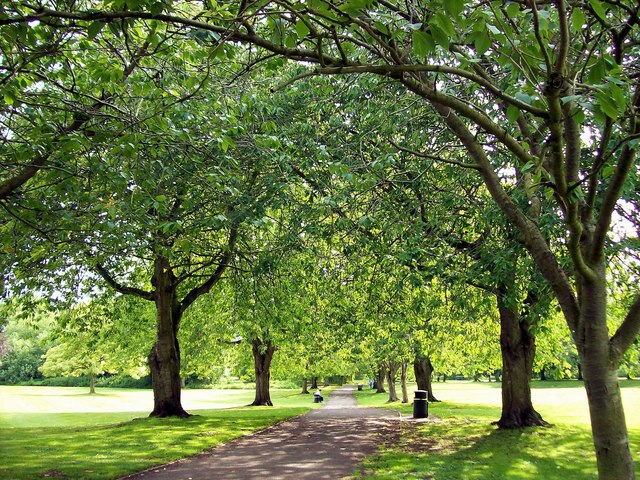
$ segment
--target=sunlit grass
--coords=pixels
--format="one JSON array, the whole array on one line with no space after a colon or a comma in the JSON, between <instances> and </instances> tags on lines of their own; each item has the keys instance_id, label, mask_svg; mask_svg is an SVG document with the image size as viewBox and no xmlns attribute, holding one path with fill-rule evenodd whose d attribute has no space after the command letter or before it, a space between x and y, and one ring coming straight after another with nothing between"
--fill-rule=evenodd
<instances>
[{"instance_id":1,"label":"sunlit grass","mask_svg":"<svg viewBox=\"0 0 640 480\"><path fill-rule=\"evenodd\" d=\"M0 386L0 429L44 426L82 426L115 423L147 416L153 405L153 391L149 390L99 388L96 395L89 395L86 388L64 387L34 387ZM188 412L197 413L201 410L238 407L246 406L254 400L254 390L220 390L201 389L197 390L182 390L182 405ZM298 390L272 390L272 399L277 406L299 406L300 402L312 397L300 395Z\"/></svg>"},{"instance_id":2,"label":"sunlit grass","mask_svg":"<svg viewBox=\"0 0 640 480\"><path fill-rule=\"evenodd\" d=\"M438 416L442 421L415 425L410 420L402 426L399 444L384 449L381 454L365 460L366 479L426 479L439 480L478 479L548 479L581 480L597 478L584 385L578 382L534 382L533 396L535 407L553 427L547 428L531 428L515 431L500 431L489 424L500 417L500 384L460 382L435 383L435 394L443 403L429 403L429 413ZM636 413L640 404L640 382L625 382L622 386L633 457L640 462L640 416ZM387 395L366 391L357 393L360 404L398 409L409 418L412 413L412 405L386 404ZM636 472L640 475L640 465L636 464Z\"/></svg>"},{"instance_id":3,"label":"sunlit grass","mask_svg":"<svg viewBox=\"0 0 640 480\"><path fill-rule=\"evenodd\" d=\"M315 406L311 395L300 395L299 390L274 390L271 395L276 407L246 407L253 399L253 391L188 390L183 392L185 408L195 415L187 419L151 419L146 417L152 406L152 392L144 390L103 389L96 395L86 395L86 389L38 387L0 387L1 410L0 419L0 479L40 479L46 476L53 477L97 479L115 478L147 468L198 453L208 448L265 427L286 418L304 413Z\"/></svg>"}]
</instances>

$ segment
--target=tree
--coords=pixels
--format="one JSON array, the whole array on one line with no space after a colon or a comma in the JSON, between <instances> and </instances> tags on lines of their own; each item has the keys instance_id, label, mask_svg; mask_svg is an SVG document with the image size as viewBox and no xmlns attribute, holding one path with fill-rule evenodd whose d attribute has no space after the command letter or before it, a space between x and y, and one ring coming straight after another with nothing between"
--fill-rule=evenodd
<instances>
[{"instance_id":1,"label":"tree","mask_svg":"<svg viewBox=\"0 0 640 480\"><path fill-rule=\"evenodd\" d=\"M87 304L77 304L73 308L59 312L55 326L50 333L50 338L57 344L48 349L44 355L44 363L39 369L44 376L88 376L90 394L96 394L95 381L97 376L107 372L112 374L119 373L138 378L146 372L144 356L139 353L150 336L143 333L152 332L152 326L148 321L145 329L144 314L141 310L140 304L125 298L99 298Z\"/></svg>"},{"instance_id":2,"label":"tree","mask_svg":"<svg viewBox=\"0 0 640 480\"><path fill-rule=\"evenodd\" d=\"M120 123L138 125L121 131L123 124L103 124L103 143L95 141L87 152L75 151L70 155L86 164L86 176L67 179L56 196L47 191L40 200L46 211L55 212L48 235L39 230L33 236L61 243L57 255L41 259L51 269L75 268L86 284L97 282L98 275L108 287L122 294L141 298L155 305L157 337L149 357L154 393L154 416L187 416L180 403L180 355L177 336L183 314L199 297L209 292L220 279L233 257L241 225L261 218L266 204L284 188L277 171L268 166L273 159L267 156L257 159L260 148L252 138L253 133L260 130L261 122L252 116L251 103L256 100L236 90L237 102L227 104L214 90L202 91L202 84L184 81L185 71L165 62L161 79L147 93L152 99L138 104L136 113L120 108ZM149 82L145 74L129 77L130 87L125 93L134 95ZM173 57L174 62L181 63L197 58L197 53L188 51ZM199 122L194 125L191 107L199 112ZM177 97L169 106L165 104L166 95ZM247 119L244 127L238 125L237 118ZM87 278L87 270L93 270L95 276ZM127 96L116 99L126 104ZM185 103L190 96L193 104Z\"/></svg>"},{"instance_id":3,"label":"tree","mask_svg":"<svg viewBox=\"0 0 640 480\"><path fill-rule=\"evenodd\" d=\"M35 298L27 298L21 302L16 299L6 300L0 305L0 322L3 326L2 331L3 335L6 339L0 359L0 382L11 384L41 379L42 375L39 369L43 363L42 356L53 344L50 338L50 332L54 328L56 313L47 307L46 303Z\"/></svg>"},{"instance_id":4,"label":"tree","mask_svg":"<svg viewBox=\"0 0 640 480\"><path fill-rule=\"evenodd\" d=\"M633 478L633 467L616 374L618 365L640 330L640 298L637 294L615 333L607 329L607 237L618 202L636 173L634 167L639 127L640 85L634 81L637 66L638 4L629 0L598 2L525 2L477 4L463 1L433 1L418 6L411 4L347 2L339 6L330 2L304 3L277 1L254 5L228 5L229 20L217 23L198 20L198 12L176 11L166 14L143 2L139 11L94 12L20 8L7 10L1 26L40 18L91 22L133 18L151 18L228 34L238 41L252 43L287 58L320 65L306 75L325 74L372 73L387 76L425 100L442 118L444 124L456 135L471 159L464 166L478 172L495 202L522 235L526 249L553 290L578 350L587 388L600 479ZM567 235L561 247L549 242L537 222L539 204L547 198L555 204L557 220L566 227ZM504 152L509 169L521 180L511 189L515 182L504 175L505 165L496 163L495 151ZM556 253L562 249L571 259L566 270ZM516 203L512 193L519 192L528 202ZM252 24L253 17L270 19Z\"/></svg>"}]
</instances>

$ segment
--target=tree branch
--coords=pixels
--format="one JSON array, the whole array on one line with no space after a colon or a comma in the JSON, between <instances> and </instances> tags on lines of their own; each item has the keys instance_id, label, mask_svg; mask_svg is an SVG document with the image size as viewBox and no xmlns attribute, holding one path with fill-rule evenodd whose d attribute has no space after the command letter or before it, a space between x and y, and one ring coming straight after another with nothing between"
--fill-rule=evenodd
<instances>
[{"instance_id":1,"label":"tree branch","mask_svg":"<svg viewBox=\"0 0 640 480\"><path fill-rule=\"evenodd\" d=\"M636 149L630 148L627 143L622 150L618 164L610 184L605 194L603 202L597 222L590 253L594 256L598 255L602 252L608 231L611 223L612 215L623 188L626 180L633 165L636 155ZM633 114L629 121L629 134L635 135L640 133L640 123L638 120L638 114ZM633 104L636 111L640 110L640 83L636 87Z\"/></svg>"},{"instance_id":2,"label":"tree branch","mask_svg":"<svg viewBox=\"0 0 640 480\"><path fill-rule=\"evenodd\" d=\"M621 325L610 340L612 362L618 365L627 349L631 346L635 339L640 333L640 295L638 295L635 300Z\"/></svg>"},{"instance_id":3,"label":"tree branch","mask_svg":"<svg viewBox=\"0 0 640 480\"><path fill-rule=\"evenodd\" d=\"M461 141L474 160L481 166L480 173L489 192L494 200L509 220L515 224L525 237L525 246L542 274L551 286L561 307L568 325L574 335L577 330L577 321L579 317L579 304L569 280L536 224L530 221L514 203L505 190L499 177L494 170L482 146L454 111L446 106L435 102L431 102L436 111L441 115L447 125Z\"/></svg>"},{"instance_id":4,"label":"tree branch","mask_svg":"<svg viewBox=\"0 0 640 480\"><path fill-rule=\"evenodd\" d=\"M106 281L108 285L116 291L123 294L136 296L151 301L155 300L155 294L135 287L130 287L123 285L116 281L114 277L108 272L104 266L98 263L95 267L96 272ZM87 254L91 257L93 255Z\"/></svg>"},{"instance_id":5,"label":"tree branch","mask_svg":"<svg viewBox=\"0 0 640 480\"><path fill-rule=\"evenodd\" d=\"M228 266L235 251L235 247L239 228L237 225L233 225L230 230L226 248L226 251L222 255L216 269L213 273L205 282L189 291L182 301L180 303L179 307L180 315L198 298L202 295L208 293L211 289L221 278L224 272Z\"/></svg>"}]
</instances>

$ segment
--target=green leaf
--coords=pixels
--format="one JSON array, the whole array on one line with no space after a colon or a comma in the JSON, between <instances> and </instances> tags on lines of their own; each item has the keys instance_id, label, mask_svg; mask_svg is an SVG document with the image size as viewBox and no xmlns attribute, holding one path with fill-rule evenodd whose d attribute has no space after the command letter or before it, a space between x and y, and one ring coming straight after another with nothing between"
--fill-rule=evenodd
<instances>
[{"instance_id":1,"label":"green leaf","mask_svg":"<svg viewBox=\"0 0 640 480\"><path fill-rule=\"evenodd\" d=\"M517 2L512 2L506 7L506 11L509 17L512 18L516 17L519 14L520 10L520 6Z\"/></svg>"},{"instance_id":2,"label":"green leaf","mask_svg":"<svg viewBox=\"0 0 640 480\"><path fill-rule=\"evenodd\" d=\"M520 109L510 104L507 108L506 114L508 119L510 122L515 123L518 119L520 117L521 113Z\"/></svg>"},{"instance_id":3,"label":"green leaf","mask_svg":"<svg viewBox=\"0 0 640 480\"><path fill-rule=\"evenodd\" d=\"M611 98L612 98L618 108L618 112L624 113L627 103L627 99L625 93L623 89L617 85L613 83L609 83L607 89L609 90Z\"/></svg>"},{"instance_id":4,"label":"green leaf","mask_svg":"<svg viewBox=\"0 0 640 480\"><path fill-rule=\"evenodd\" d=\"M589 2L593 10L596 14L599 17L604 20L606 20L606 12L605 10L602 2L598 0L589 0Z\"/></svg>"},{"instance_id":5,"label":"green leaf","mask_svg":"<svg viewBox=\"0 0 640 480\"><path fill-rule=\"evenodd\" d=\"M412 31L412 47L413 51L420 59L424 59L428 53L435 50L435 44L433 39L430 35L425 32L418 30Z\"/></svg>"},{"instance_id":6,"label":"green leaf","mask_svg":"<svg viewBox=\"0 0 640 480\"><path fill-rule=\"evenodd\" d=\"M223 151L226 152L231 148L235 147L237 145L236 144L233 139L227 136L224 136L221 141L220 145Z\"/></svg>"},{"instance_id":7,"label":"green leaf","mask_svg":"<svg viewBox=\"0 0 640 480\"><path fill-rule=\"evenodd\" d=\"M474 43L476 51L478 55L482 55L488 51L491 46L492 42L488 34L484 31L476 34Z\"/></svg>"},{"instance_id":8,"label":"green leaf","mask_svg":"<svg viewBox=\"0 0 640 480\"><path fill-rule=\"evenodd\" d=\"M156 201L159 202L165 202L167 200L167 196L165 195L157 195L155 198Z\"/></svg>"},{"instance_id":9,"label":"green leaf","mask_svg":"<svg viewBox=\"0 0 640 480\"><path fill-rule=\"evenodd\" d=\"M440 12L436 14L434 19L434 23L443 30L444 33L450 38L455 35L455 28L450 18Z\"/></svg>"},{"instance_id":10,"label":"green leaf","mask_svg":"<svg viewBox=\"0 0 640 480\"><path fill-rule=\"evenodd\" d=\"M387 25L379 21L375 21L374 24L377 30L384 35L388 35L390 34L389 29Z\"/></svg>"},{"instance_id":11,"label":"green leaf","mask_svg":"<svg viewBox=\"0 0 640 480\"><path fill-rule=\"evenodd\" d=\"M571 115L573 119L577 124L581 124L585 121L586 117L584 112L581 108L577 107L576 108L572 110Z\"/></svg>"},{"instance_id":12,"label":"green leaf","mask_svg":"<svg viewBox=\"0 0 640 480\"><path fill-rule=\"evenodd\" d=\"M3 94L4 102L9 106L13 105L15 101L15 97L14 97L12 92L8 91L4 91Z\"/></svg>"},{"instance_id":13,"label":"green leaf","mask_svg":"<svg viewBox=\"0 0 640 480\"><path fill-rule=\"evenodd\" d=\"M615 120L623 113L607 91L600 91L596 94L596 98L602 112L609 117Z\"/></svg>"},{"instance_id":14,"label":"green leaf","mask_svg":"<svg viewBox=\"0 0 640 480\"><path fill-rule=\"evenodd\" d=\"M576 33L581 31L584 24L585 24L586 20L584 13L579 7L574 8L571 16L571 20L573 29Z\"/></svg>"},{"instance_id":15,"label":"green leaf","mask_svg":"<svg viewBox=\"0 0 640 480\"><path fill-rule=\"evenodd\" d=\"M369 0L348 0L346 3L340 6L340 10L350 15L357 17L362 15L369 7Z\"/></svg>"},{"instance_id":16,"label":"green leaf","mask_svg":"<svg viewBox=\"0 0 640 480\"><path fill-rule=\"evenodd\" d=\"M152 15L160 15L165 7L165 4L161 2L155 2L149 6L149 10Z\"/></svg>"},{"instance_id":17,"label":"green leaf","mask_svg":"<svg viewBox=\"0 0 640 480\"><path fill-rule=\"evenodd\" d=\"M300 20L296 21L295 29L299 39L302 39L306 37L310 32L309 28L307 26L304 21Z\"/></svg>"},{"instance_id":18,"label":"green leaf","mask_svg":"<svg viewBox=\"0 0 640 480\"><path fill-rule=\"evenodd\" d=\"M592 67L591 67L587 76L587 82L592 85L596 85L601 84L603 80L607 73L605 60L601 56Z\"/></svg>"},{"instance_id":19,"label":"green leaf","mask_svg":"<svg viewBox=\"0 0 640 480\"><path fill-rule=\"evenodd\" d=\"M289 48L295 48L297 44L297 42L296 38L292 35L286 35L284 41L284 45Z\"/></svg>"},{"instance_id":20,"label":"green leaf","mask_svg":"<svg viewBox=\"0 0 640 480\"><path fill-rule=\"evenodd\" d=\"M459 16L464 10L465 6L463 0L446 0L444 4L445 11L451 16L455 18Z\"/></svg>"},{"instance_id":21,"label":"green leaf","mask_svg":"<svg viewBox=\"0 0 640 480\"><path fill-rule=\"evenodd\" d=\"M581 100L583 98L582 95L568 95L570 96L565 96L560 99L563 105L564 104L569 103L569 102Z\"/></svg>"},{"instance_id":22,"label":"green leaf","mask_svg":"<svg viewBox=\"0 0 640 480\"><path fill-rule=\"evenodd\" d=\"M517 99L529 105L533 104L534 99L533 97L529 95L524 93L519 92L514 95L516 99Z\"/></svg>"},{"instance_id":23,"label":"green leaf","mask_svg":"<svg viewBox=\"0 0 640 480\"><path fill-rule=\"evenodd\" d=\"M107 23L103 22L97 21L90 24L87 30L87 34L88 38L93 39L97 36Z\"/></svg>"},{"instance_id":24,"label":"green leaf","mask_svg":"<svg viewBox=\"0 0 640 480\"><path fill-rule=\"evenodd\" d=\"M431 33L436 43L440 45L443 49L448 50L449 48L449 36L438 26L432 23L430 26L431 28Z\"/></svg>"}]
</instances>

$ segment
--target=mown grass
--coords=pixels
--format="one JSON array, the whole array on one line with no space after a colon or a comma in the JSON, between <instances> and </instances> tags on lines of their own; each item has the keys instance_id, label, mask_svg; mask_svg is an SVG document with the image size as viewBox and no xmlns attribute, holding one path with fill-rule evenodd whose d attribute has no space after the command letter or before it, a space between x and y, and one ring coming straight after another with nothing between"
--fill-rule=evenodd
<instances>
[{"instance_id":1,"label":"mown grass","mask_svg":"<svg viewBox=\"0 0 640 480\"><path fill-rule=\"evenodd\" d=\"M365 475L360 478L382 480L419 479L448 480L471 479L541 479L584 480L597 478L595 457L592 444L584 387L579 382L534 382L534 406L552 426L511 431L501 431L489 424L500 417L500 384L478 384L462 382L436 384L436 396L444 402L429 404L429 413L439 417L438 421L423 423L409 420L401 425L398 442L384 448L379 455L367 458L364 463ZM640 404L640 382L623 382L623 392L633 457L640 462L640 416L636 413ZM412 413L412 405L386 404L387 395L366 391L358 393L359 403L371 406L383 406L396 409L409 418ZM640 464L636 463L636 474L640 476Z\"/></svg>"},{"instance_id":2,"label":"mown grass","mask_svg":"<svg viewBox=\"0 0 640 480\"><path fill-rule=\"evenodd\" d=\"M96 395L87 395L85 389L37 387L0 387L1 408L0 423L0 479L19 479L24 480L48 478L93 479L111 479L201 452L208 448L263 428L287 418L304 413L315 406L311 395L301 395L298 390L276 390L271 393L276 407L245 407L253 398L251 391L237 392L205 390L185 392L184 406L195 415L187 419L158 419L146 418L152 404L149 391L103 389ZM99 411L111 404L111 411Z\"/></svg>"}]
</instances>

